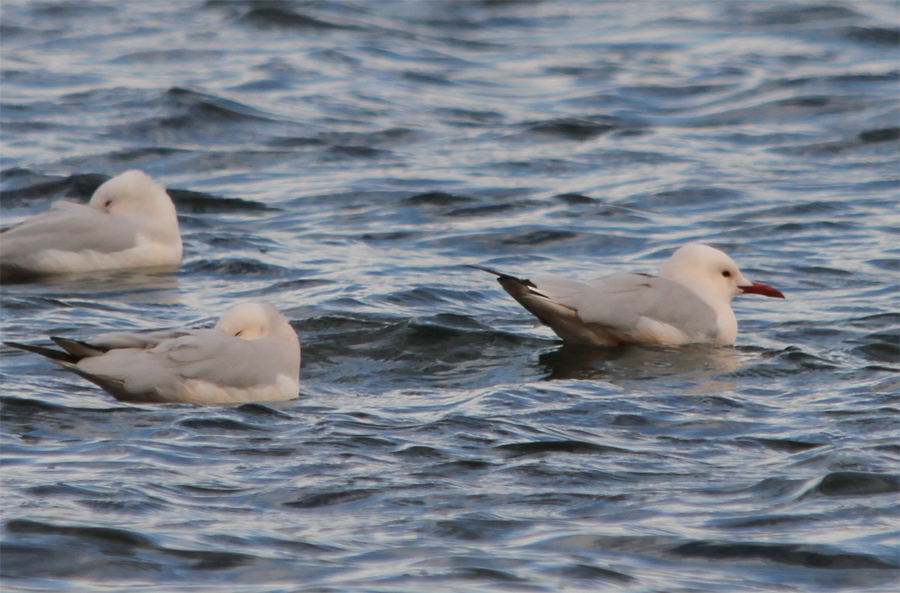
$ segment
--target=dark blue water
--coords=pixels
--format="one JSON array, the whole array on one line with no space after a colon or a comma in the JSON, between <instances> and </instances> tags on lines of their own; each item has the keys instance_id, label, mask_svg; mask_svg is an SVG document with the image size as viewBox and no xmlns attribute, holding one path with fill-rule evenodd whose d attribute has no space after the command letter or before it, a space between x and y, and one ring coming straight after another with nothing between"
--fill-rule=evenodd
<instances>
[{"instance_id":1,"label":"dark blue water","mask_svg":"<svg viewBox=\"0 0 900 593\"><path fill-rule=\"evenodd\" d=\"M2 287L2 339L39 343L49 334L83 339L103 330L207 325L238 300L268 300L286 312L302 341L301 400L223 408L182 405L127 405L33 354L2 352L2 591L480 592L484 591L791 592L898 590L898 370L900 366L898 160L899 7L897 2L723 1L662 3L581 1L135 2L5 0L1 14L2 223L44 210L54 198L86 199L103 179L131 168L142 168L168 186L180 213L186 260L178 273L116 273ZM589 350L564 346L487 277L463 264L489 265L523 276L540 271L590 277L623 270L655 271L676 247L698 239L732 254L749 277L779 287L787 301L745 297L734 302L741 329L735 348Z\"/></svg>"}]
</instances>

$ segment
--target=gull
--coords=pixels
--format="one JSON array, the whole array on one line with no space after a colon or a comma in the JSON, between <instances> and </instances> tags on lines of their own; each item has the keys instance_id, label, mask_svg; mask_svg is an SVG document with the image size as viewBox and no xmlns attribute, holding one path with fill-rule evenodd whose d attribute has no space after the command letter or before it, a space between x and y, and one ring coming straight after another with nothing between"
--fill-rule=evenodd
<instances>
[{"instance_id":1,"label":"gull","mask_svg":"<svg viewBox=\"0 0 900 593\"><path fill-rule=\"evenodd\" d=\"M656 276L640 273L620 273L585 281L548 276L536 276L531 280L517 278L488 268L472 266L497 276L502 287L517 301L568 343L596 346L623 346L637 344L652 344L674 346L695 343L732 345L737 337L738 323L729 303L736 295L755 294L784 299L784 295L772 286L747 280L730 256L712 247L701 244L690 244L677 249Z\"/></svg>"},{"instance_id":2,"label":"gull","mask_svg":"<svg viewBox=\"0 0 900 593\"><path fill-rule=\"evenodd\" d=\"M52 208L0 231L0 274L7 278L22 277L154 266L178 266L182 256L182 244L175 207L164 187L141 170L130 170L107 181L98 187L87 205L62 200L54 203Z\"/></svg>"},{"instance_id":3,"label":"gull","mask_svg":"<svg viewBox=\"0 0 900 593\"><path fill-rule=\"evenodd\" d=\"M50 337L62 350L4 341L9 346L39 354L101 387L120 401L142 403L230 404L265 401L283 401L298 397L301 353L299 339L287 320L274 306L263 303L242 303L227 311L213 328L169 330L147 333L111 332L85 342L57 337Z\"/></svg>"}]
</instances>

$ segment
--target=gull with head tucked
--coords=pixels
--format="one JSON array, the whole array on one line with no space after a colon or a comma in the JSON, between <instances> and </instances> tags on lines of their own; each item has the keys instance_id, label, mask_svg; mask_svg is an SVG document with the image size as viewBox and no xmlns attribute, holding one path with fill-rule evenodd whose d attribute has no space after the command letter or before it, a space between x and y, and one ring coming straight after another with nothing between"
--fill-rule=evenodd
<instances>
[{"instance_id":1,"label":"gull with head tucked","mask_svg":"<svg viewBox=\"0 0 900 593\"><path fill-rule=\"evenodd\" d=\"M501 286L523 306L568 343L596 346L622 346L634 344L684 345L689 343L734 344L739 326L729 303L737 295L749 293L778 298L785 298L776 288L746 279L733 260L724 253L707 245L690 244L676 250L657 276L639 273L619 273L588 281L571 280L552 276L535 276L531 280L521 279L486 268L476 267L497 276Z\"/></svg>"},{"instance_id":2,"label":"gull with head tucked","mask_svg":"<svg viewBox=\"0 0 900 593\"><path fill-rule=\"evenodd\" d=\"M299 339L286 318L272 305L261 303L244 303L231 308L212 329L167 330L148 333L112 332L88 341L79 341L55 337L51 338L62 350L10 342L4 344L44 356L101 387L120 401L146 403L232 404L250 402L289 400L298 397L301 353Z\"/></svg>"},{"instance_id":3,"label":"gull with head tucked","mask_svg":"<svg viewBox=\"0 0 900 593\"><path fill-rule=\"evenodd\" d=\"M51 209L4 229L0 234L0 275L6 278L34 276L153 266L178 266L182 256L182 244L175 207L164 187L141 170L129 170L101 184L87 205L64 201L57 201Z\"/></svg>"}]
</instances>

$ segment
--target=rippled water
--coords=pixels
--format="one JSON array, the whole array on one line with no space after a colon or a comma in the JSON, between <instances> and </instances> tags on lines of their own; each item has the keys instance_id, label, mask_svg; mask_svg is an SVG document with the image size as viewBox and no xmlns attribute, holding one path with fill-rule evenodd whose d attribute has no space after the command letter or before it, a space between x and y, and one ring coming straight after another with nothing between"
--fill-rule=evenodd
<instances>
[{"instance_id":1,"label":"rippled water","mask_svg":"<svg viewBox=\"0 0 900 593\"><path fill-rule=\"evenodd\" d=\"M898 2L603 2L597 1L129 2L5 0L2 17L2 223L44 210L53 198L85 199L104 178L141 167L169 187L181 215L186 257L180 272L116 273L2 287L3 339L40 343L48 334L84 338L102 330L208 325L237 300L268 300L286 312L304 343L301 400L230 408L125 404L32 354L2 350L2 570L4 591L848 591L895 591L898 585L898 268ZM788 300L736 299L741 329L735 348L589 350L564 346L484 275L463 264L491 265L524 276L539 270L589 276L624 270L655 271L676 246L696 239L728 250L750 277L783 289Z\"/></svg>"}]
</instances>

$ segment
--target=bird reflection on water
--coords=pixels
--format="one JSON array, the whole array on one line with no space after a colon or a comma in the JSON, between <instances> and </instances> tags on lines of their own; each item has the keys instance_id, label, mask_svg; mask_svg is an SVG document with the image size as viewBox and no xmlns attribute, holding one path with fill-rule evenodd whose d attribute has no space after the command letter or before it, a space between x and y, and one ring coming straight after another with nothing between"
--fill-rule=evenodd
<instances>
[{"instance_id":1,"label":"bird reflection on water","mask_svg":"<svg viewBox=\"0 0 900 593\"><path fill-rule=\"evenodd\" d=\"M735 348L704 345L691 345L679 347L641 346L599 348L564 344L556 348L539 354L539 364L547 375L544 380L578 379L583 380L604 380L615 383L639 380L651 380L668 375L676 376L685 381L708 385L717 384L720 391L731 387L722 383L721 376L738 370L747 364L751 356Z\"/></svg>"},{"instance_id":2,"label":"bird reflection on water","mask_svg":"<svg viewBox=\"0 0 900 593\"><path fill-rule=\"evenodd\" d=\"M43 276L4 281L4 297L14 298L19 291L16 287L22 284L30 284L26 292L30 295L40 294L46 298L65 298L78 297L93 300L97 294L115 294L115 302L133 302L163 305L171 305L180 303L184 294L179 283L178 268L173 266L143 268L135 270L116 270Z\"/></svg>"}]
</instances>

